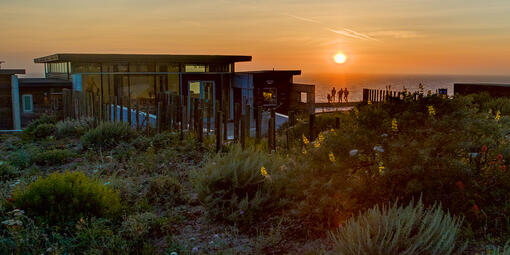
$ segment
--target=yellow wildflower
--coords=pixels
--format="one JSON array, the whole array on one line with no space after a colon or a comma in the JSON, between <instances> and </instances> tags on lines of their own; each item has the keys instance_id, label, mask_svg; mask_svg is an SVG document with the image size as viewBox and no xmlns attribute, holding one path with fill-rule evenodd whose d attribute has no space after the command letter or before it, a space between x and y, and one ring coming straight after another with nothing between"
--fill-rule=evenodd
<instances>
[{"instance_id":1,"label":"yellow wildflower","mask_svg":"<svg viewBox=\"0 0 510 255\"><path fill-rule=\"evenodd\" d=\"M321 133L323 132L319 133L318 138L318 140L320 143L324 141L325 139L324 135Z\"/></svg>"},{"instance_id":2,"label":"yellow wildflower","mask_svg":"<svg viewBox=\"0 0 510 255\"><path fill-rule=\"evenodd\" d=\"M394 117L392 120L391 127L393 132L397 132L399 131L398 127L398 123L396 119Z\"/></svg>"},{"instance_id":3,"label":"yellow wildflower","mask_svg":"<svg viewBox=\"0 0 510 255\"><path fill-rule=\"evenodd\" d=\"M330 132L334 133L335 131L335 129L331 128Z\"/></svg>"},{"instance_id":4,"label":"yellow wildflower","mask_svg":"<svg viewBox=\"0 0 510 255\"><path fill-rule=\"evenodd\" d=\"M320 146L320 142L318 141L317 140L314 144L314 148L319 148Z\"/></svg>"},{"instance_id":5,"label":"yellow wildflower","mask_svg":"<svg viewBox=\"0 0 510 255\"><path fill-rule=\"evenodd\" d=\"M496 112L495 120L496 119L498 122L500 120L501 114L499 110Z\"/></svg>"},{"instance_id":6,"label":"yellow wildflower","mask_svg":"<svg viewBox=\"0 0 510 255\"><path fill-rule=\"evenodd\" d=\"M310 144L309 143L309 141L305 135L303 133L302 137L303 143L306 145Z\"/></svg>"},{"instance_id":7,"label":"yellow wildflower","mask_svg":"<svg viewBox=\"0 0 510 255\"><path fill-rule=\"evenodd\" d=\"M369 100L368 99L367 104L371 105L369 104L371 104L373 103Z\"/></svg>"},{"instance_id":8,"label":"yellow wildflower","mask_svg":"<svg viewBox=\"0 0 510 255\"><path fill-rule=\"evenodd\" d=\"M261 175L266 176L268 175L268 173L264 166L262 166L260 170L261 174Z\"/></svg>"},{"instance_id":9,"label":"yellow wildflower","mask_svg":"<svg viewBox=\"0 0 510 255\"><path fill-rule=\"evenodd\" d=\"M380 162L378 168L380 176L381 175L385 174L384 173L384 170L385 168L382 162Z\"/></svg>"},{"instance_id":10,"label":"yellow wildflower","mask_svg":"<svg viewBox=\"0 0 510 255\"><path fill-rule=\"evenodd\" d=\"M427 105L428 111L429 116L434 117L436 114L434 107L435 106L429 105L428 107Z\"/></svg>"},{"instance_id":11,"label":"yellow wildflower","mask_svg":"<svg viewBox=\"0 0 510 255\"><path fill-rule=\"evenodd\" d=\"M262 166L260 170L262 177L263 175L266 179L271 180L271 177L268 173L264 166Z\"/></svg>"},{"instance_id":12,"label":"yellow wildflower","mask_svg":"<svg viewBox=\"0 0 510 255\"><path fill-rule=\"evenodd\" d=\"M307 152L306 148L303 148L302 150L302 154L305 155L307 154Z\"/></svg>"},{"instance_id":13,"label":"yellow wildflower","mask_svg":"<svg viewBox=\"0 0 510 255\"><path fill-rule=\"evenodd\" d=\"M336 160L334 154L331 152L329 152L328 157L329 155L329 160L334 163L335 161L336 163Z\"/></svg>"}]
</instances>

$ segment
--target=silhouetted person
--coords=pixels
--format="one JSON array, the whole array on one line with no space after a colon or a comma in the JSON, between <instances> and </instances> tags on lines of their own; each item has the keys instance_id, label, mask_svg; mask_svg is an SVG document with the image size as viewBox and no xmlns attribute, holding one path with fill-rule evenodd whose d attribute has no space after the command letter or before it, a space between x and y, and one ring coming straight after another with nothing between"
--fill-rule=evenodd
<instances>
[{"instance_id":1,"label":"silhouetted person","mask_svg":"<svg viewBox=\"0 0 510 255\"><path fill-rule=\"evenodd\" d=\"M328 92L327 97L328 103L331 103L331 96Z\"/></svg>"},{"instance_id":2,"label":"silhouetted person","mask_svg":"<svg viewBox=\"0 0 510 255\"><path fill-rule=\"evenodd\" d=\"M346 87L344 90L344 100L347 104L348 100L348 96L349 92Z\"/></svg>"},{"instance_id":3,"label":"silhouetted person","mask_svg":"<svg viewBox=\"0 0 510 255\"><path fill-rule=\"evenodd\" d=\"M338 92L338 102L340 102L341 104L342 100L343 92L344 92L341 88Z\"/></svg>"},{"instance_id":4,"label":"silhouetted person","mask_svg":"<svg viewBox=\"0 0 510 255\"><path fill-rule=\"evenodd\" d=\"M336 90L333 86L331 98L332 102L336 101L335 100L336 92Z\"/></svg>"}]
</instances>

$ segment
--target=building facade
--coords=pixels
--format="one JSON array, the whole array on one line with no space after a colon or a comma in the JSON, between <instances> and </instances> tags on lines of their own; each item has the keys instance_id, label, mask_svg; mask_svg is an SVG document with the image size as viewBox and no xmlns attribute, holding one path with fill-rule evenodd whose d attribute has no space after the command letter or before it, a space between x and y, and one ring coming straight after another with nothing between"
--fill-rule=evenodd
<instances>
[{"instance_id":1,"label":"building facade","mask_svg":"<svg viewBox=\"0 0 510 255\"><path fill-rule=\"evenodd\" d=\"M61 79L72 81L74 90L92 92L99 94L103 103L112 103L116 102L124 105L137 103L140 107L152 113L156 112L155 97L160 93L172 93L190 98L196 97L213 102L217 100L221 101L229 99L229 91L232 85L236 62L251 61L251 56L201 55L157 55L135 54L55 54L46 57L36 58L33 62L44 64L45 77ZM224 104L227 109L230 104Z\"/></svg>"},{"instance_id":2,"label":"building facade","mask_svg":"<svg viewBox=\"0 0 510 255\"><path fill-rule=\"evenodd\" d=\"M287 115L290 110L305 113L314 113L315 95L314 85L302 84L297 84L293 82L294 76L302 74L300 70L264 70L262 71L255 71L239 72L235 74L233 93L233 103L239 103L243 106L247 104L255 107L262 106L264 110L272 109L281 114Z\"/></svg>"}]
</instances>

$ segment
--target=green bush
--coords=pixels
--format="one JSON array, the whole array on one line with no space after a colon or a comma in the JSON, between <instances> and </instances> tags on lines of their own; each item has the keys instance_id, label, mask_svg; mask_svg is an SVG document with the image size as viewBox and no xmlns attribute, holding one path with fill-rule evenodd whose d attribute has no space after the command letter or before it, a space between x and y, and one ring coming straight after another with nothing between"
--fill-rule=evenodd
<instances>
[{"instance_id":1,"label":"green bush","mask_svg":"<svg viewBox=\"0 0 510 255\"><path fill-rule=\"evenodd\" d=\"M59 165L67 163L75 157L77 156L77 154L69 150L65 149L54 149L52 150L44 151L37 153L32 156L32 163L34 163L38 165Z\"/></svg>"},{"instance_id":2,"label":"green bush","mask_svg":"<svg viewBox=\"0 0 510 255\"><path fill-rule=\"evenodd\" d=\"M25 188L20 187L15 190L13 194L13 201L16 207L25 210L28 215L44 217L50 224L66 223L70 221L74 221L82 217L98 217L113 218L119 215L121 206L118 193L107 186L90 179L84 174L80 172L67 172L63 173L54 173L45 178L40 178L30 184Z\"/></svg>"},{"instance_id":3,"label":"green bush","mask_svg":"<svg viewBox=\"0 0 510 255\"><path fill-rule=\"evenodd\" d=\"M85 148L96 148L110 149L116 146L121 142L129 142L135 138L136 138L136 133L128 124L122 123L111 122L107 122L100 125L96 128L90 130L84 134L81 138L81 140Z\"/></svg>"},{"instance_id":4,"label":"green bush","mask_svg":"<svg viewBox=\"0 0 510 255\"><path fill-rule=\"evenodd\" d=\"M56 128L54 124L43 123L43 124L38 125L34 130L34 137L39 139L48 137L54 135L56 131Z\"/></svg>"},{"instance_id":5,"label":"green bush","mask_svg":"<svg viewBox=\"0 0 510 255\"><path fill-rule=\"evenodd\" d=\"M35 148L31 147L27 148L22 148L9 154L8 158L7 158L10 164L11 165L16 167L19 169L24 169L30 166L32 161L32 157L36 152L35 153Z\"/></svg>"},{"instance_id":6,"label":"green bush","mask_svg":"<svg viewBox=\"0 0 510 255\"><path fill-rule=\"evenodd\" d=\"M42 115L37 119L30 122L24 130L25 132L32 133L39 125L44 124L54 124L56 123L56 119L53 117L45 114L43 115Z\"/></svg>"},{"instance_id":7,"label":"green bush","mask_svg":"<svg viewBox=\"0 0 510 255\"><path fill-rule=\"evenodd\" d=\"M93 126L93 119L88 119L74 120L73 119L69 120L59 121L56 125L56 133L57 137L61 138L68 137L79 137L81 136Z\"/></svg>"},{"instance_id":8,"label":"green bush","mask_svg":"<svg viewBox=\"0 0 510 255\"><path fill-rule=\"evenodd\" d=\"M15 167L12 166L6 162L0 161L0 181L5 181L14 178L19 175Z\"/></svg>"},{"instance_id":9,"label":"green bush","mask_svg":"<svg viewBox=\"0 0 510 255\"><path fill-rule=\"evenodd\" d=\"M175 177L167 176L157 176L152 179L150 183L147 191L146 196L149 202L159 204L165 204L171 206L178 204L182 204L186 202L186 199L183 191L183 187L180 183Z\"/></svg>"},{"instance_id":10,"label":"green bush","mask_svg":"<svg viewBox=\"0 0 510 255\"><path fill-rule=\"evenodd\" d=\"M500 236L508 225L504 215L510 213L510 197L510 171L507 172L508 162L504 160L510 156L508 145L507 128L510 123L508 116L501 116L500 120L496 120L495 114L489 115L485 112L480 112L470 97L457 97L449 101L436 96L430 96L417 101L411 100L359 106L357 110L352 110L343 120L339 129L322 133L323 141L311 141L307 146L302 143L306 153L300 157L300 168L293 171L289 191L296 201L295 206L300 218L307 226L320 228L327 227L334 227L352 215L378 204L391 202L397 199L406 202L421 196L427 206L439 201L452 213L465 215L467 220L475 232L490 225L489 231ZM329 154L334 155L335 161L331 162ZM434 109L434 114L429 113L429 106ZM484 146L488 148L488 152L482 153ZM487 218L481 217L482 212L486 214ZM392 126L393 121L396 125L396 131Z\"/></svg>"},{"instance_id":11,"label":"green bush","mask_svg":"<svg viewBox=\"0 0 510 255\"><path fill-rule=\"evenodd\" d=\"M228 153L224 155L218 154L217 157L209 161L201 170L197 171L193 177L198 194L199 199L207 209L210 216L216 219L225 220L229 222L249 224L256 219L261 220L269 216L272 212L276 212L282 205L281 199L283 194L282 186L284 186L283 179L279 178L284 167L284 162L275 156L259 151L245 150L235 147ZM266 171L261 171L262 166Z\"/></svg>"},{"instance_id":12,"label":"green bush","mask_svg":"<svg viewBox=\"0 0 510 255\"><path fill-rule=\"evenodd\" d=\"M443 212L440 206L434 206L430 209L426 209L420 200L416 205L412 201L407 207L397 206L397 202L390 206L377 206L356 217L350 219L335 232L331 234L335 247L336 254L348 255L361 254L373 255L392 254L448 254L461 253L465 249L465 245L461 247L457 246L458 236L462 222L462 219Z\"/></svg>"}]
</instances>

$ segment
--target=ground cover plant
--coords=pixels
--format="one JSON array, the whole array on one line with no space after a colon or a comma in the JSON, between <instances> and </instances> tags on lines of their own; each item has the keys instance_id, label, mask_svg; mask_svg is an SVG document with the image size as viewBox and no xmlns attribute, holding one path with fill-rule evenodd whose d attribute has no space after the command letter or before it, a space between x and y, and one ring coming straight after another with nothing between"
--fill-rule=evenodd
<instances>
[{"instance_id":1,"label":"ground cover plant","mask_svg":"<svg viewBox=\"0 0 510 255\"><path fill-rule=\"evenodd\" d=\"M203 143L197 142L196 135L171 132L138 131L120 123L101 123L94 120L59 120L47 115L31 123L22 134L1 135L0 143L0 254L290 254L385 254L389 251L429 254L508 254L510 230L510 175L508 159L510 155L510 99L493 99L485 94L452 98L436 96L411 95L377 104L361 104L348 111L316 116L314 135L310 138L306 116L299 116L295 126L284 126L278 132L276 152L268 153L266 140L258 144L249 139L245 150L228 142L220 153L215 152L213 135L206 136Z\"/></svg>"}]
</instances>

